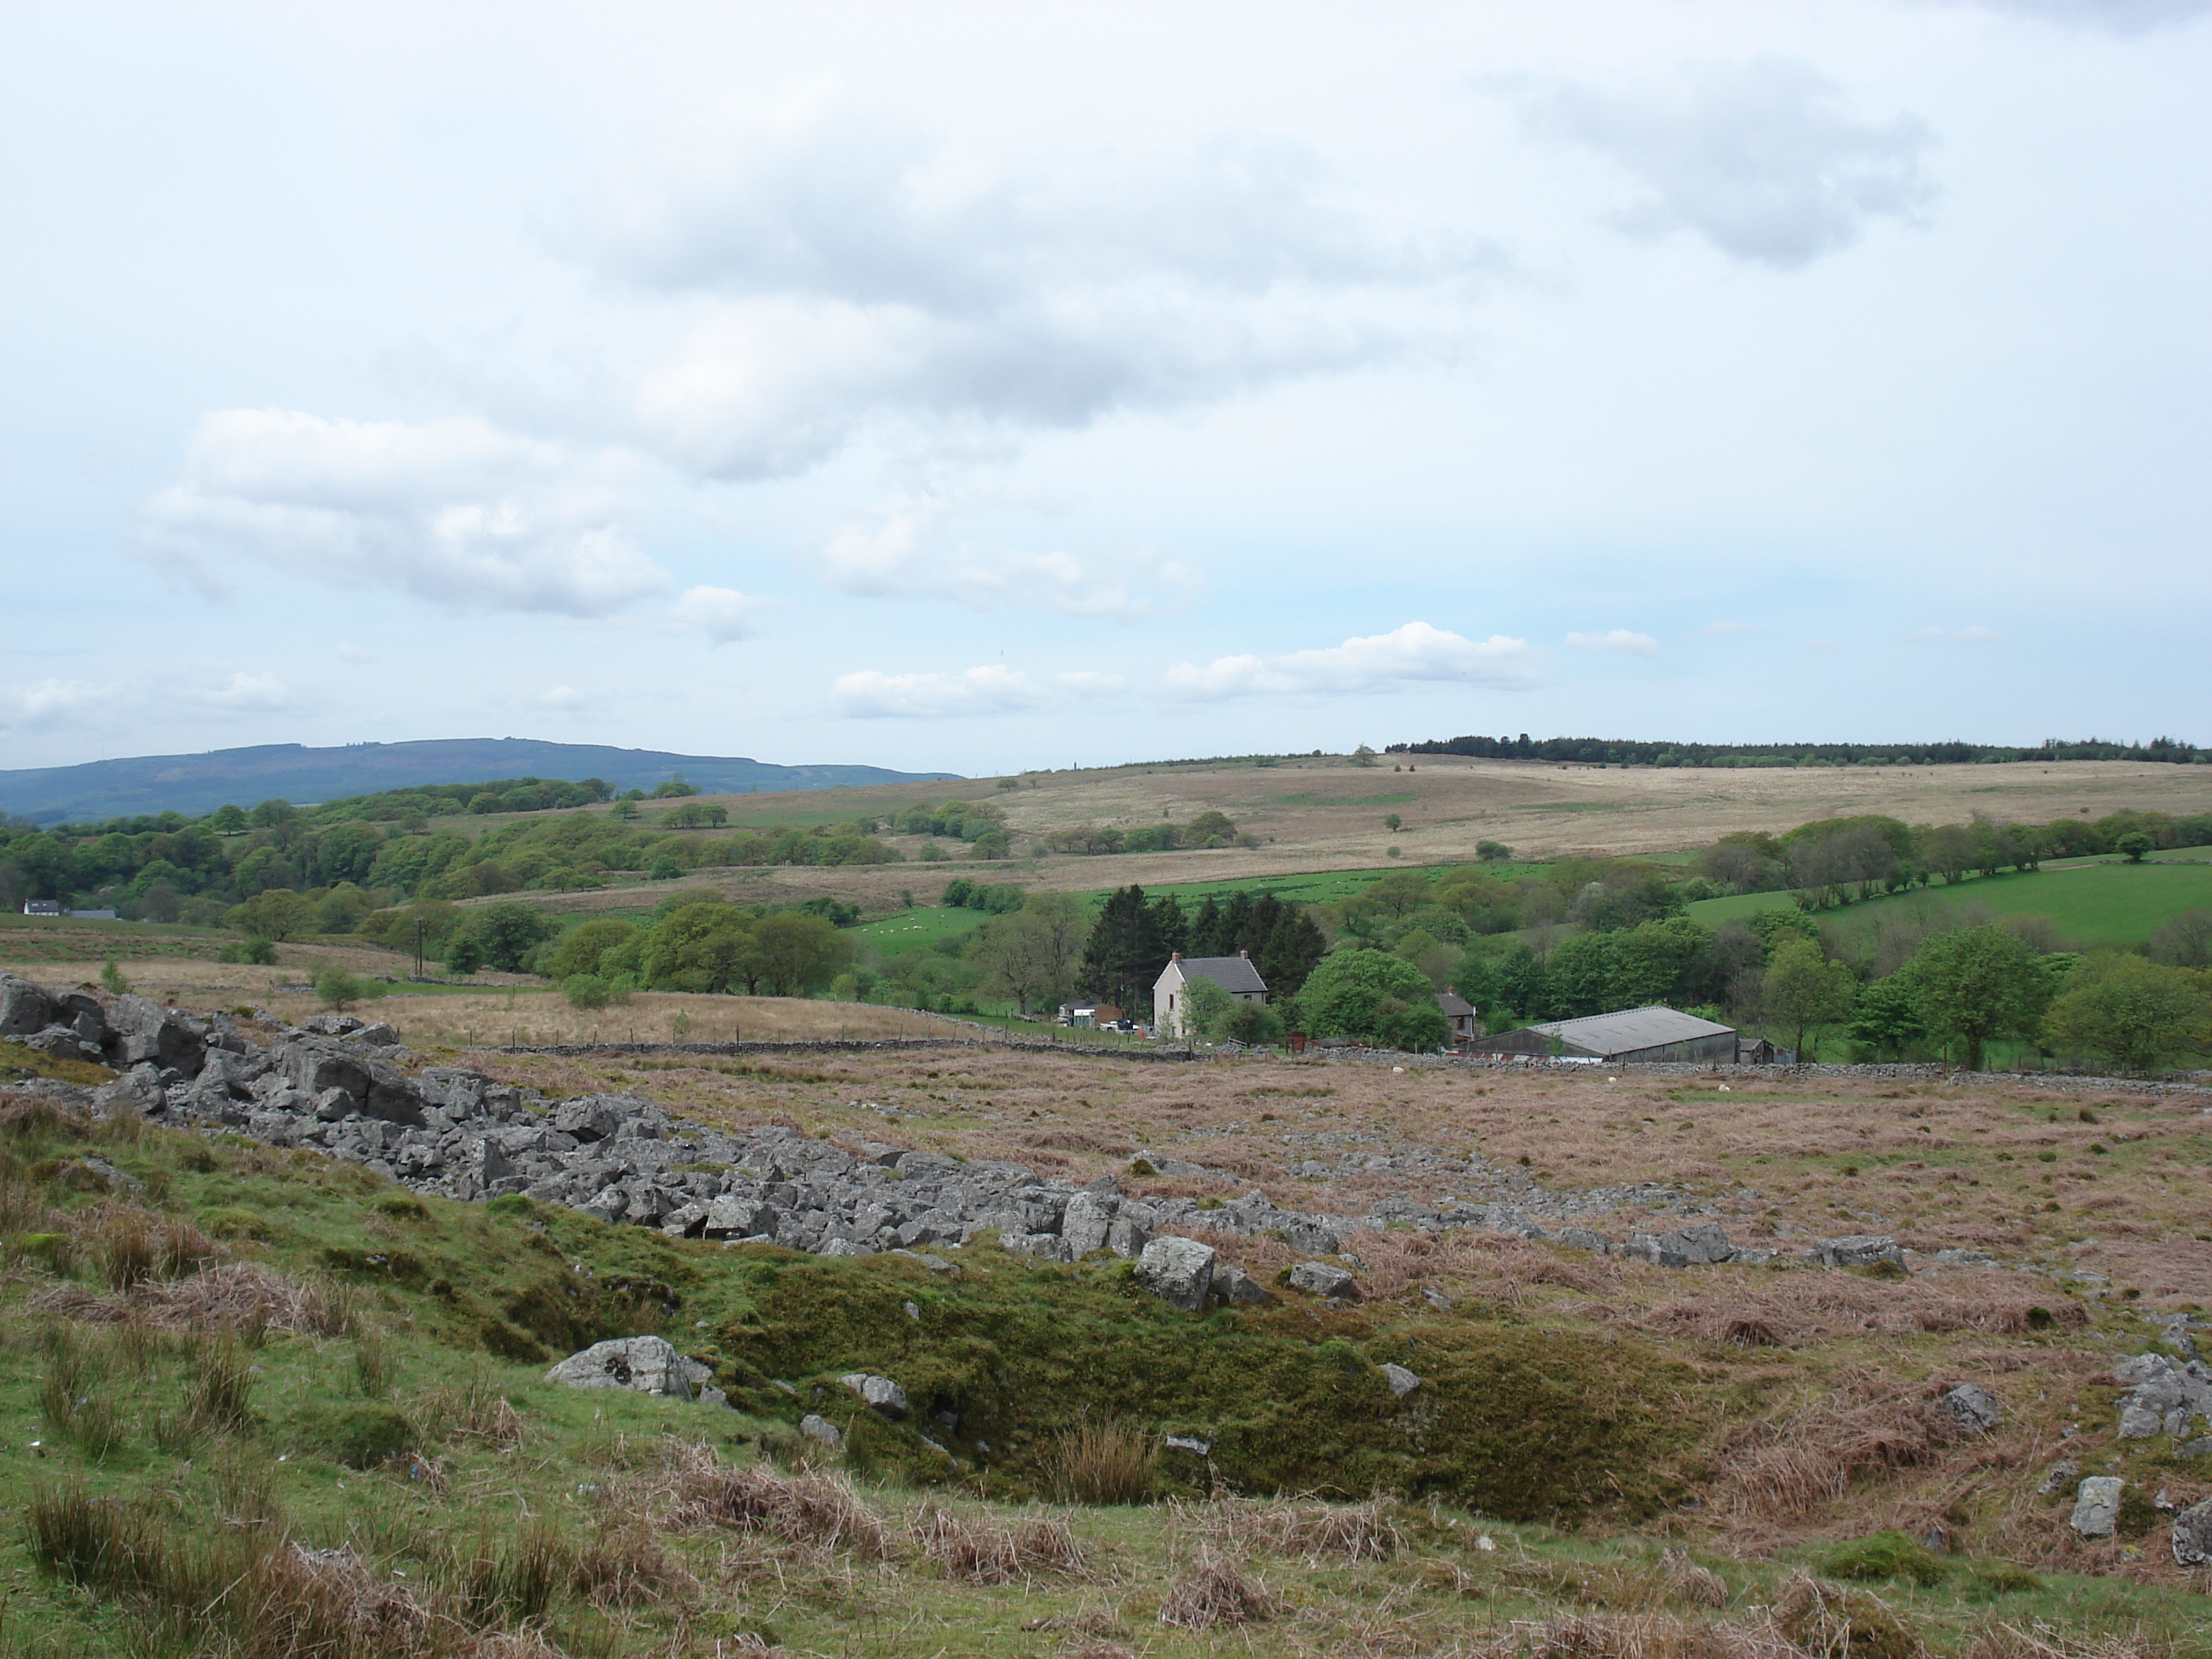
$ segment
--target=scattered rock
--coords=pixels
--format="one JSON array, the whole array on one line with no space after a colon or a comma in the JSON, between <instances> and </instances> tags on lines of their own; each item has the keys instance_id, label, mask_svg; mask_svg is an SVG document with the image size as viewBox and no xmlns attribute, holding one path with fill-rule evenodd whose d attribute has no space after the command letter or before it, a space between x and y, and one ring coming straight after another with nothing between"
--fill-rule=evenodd
<instances>
[{"instance_id":1,"label":"scattered rock","mask_svg":"<svg viewBox=\"0 0 2212 1659\"><path fill-rule=\"evenodd\" d=\"M1211 1287L1216 1251L1211 1247L1192 1239L1173 1236L1154 1239L1145 1246L1138 1261L1137 1280L1147 1290L1173 1307L1192 1313L1202 1309Z\"/></svg>"},{"instance_id":2,"label":"scattered rock","mask_svg":"<svg viewBox=\"0 0 2212 1659\"><path fill-rule=\"evenodd\" d=\"M842 1449L844 1443L843 1433L832 1423L817 1414L809 1413L802 1417L799 1425L800 1433L833 1449Z\"/></svg>"},{"instance_id":3,"label":"scattered rock","mask_svg":"<svg viewBox=\"0 0 2212 1659\"><path fill-rule=\"evenodd\" d=\"M1182 1451L1202 1457L1209 1455L1212 1443L1209 1440L1194 1437L1171 1435L1164 1437L1164 1443L1168 1449Z\"/></svg>"},{"instance_id":4,"label":"scattered rock","mask_svg":"<svg viewBox=\"0 0 2212 1659\"><path fill-rule=\"evenodd\" d=\"M2048 1495L2060 1491L2076 1479L2079 1473L2078 1464L2071 1461L2062 1461L2051 1467L2037 1490L2039 1495Z\"/></svg>"},{"instance_id":5,"label":"scattered rock","mask_svg":"<svg viewBox=\"0 0 2212 1659\"><path fill-rule=\"evenodd\" d=\"M662 1337L649 1335L602 1341L562 1361L547 1371L547 1381L581 1389L619 1389L688 1401L695 1399L694 1385L707 1382L712 1376L711 1368L684 1357Z\"/></svg>"},{"instance_id":6,"label":"scattered rock","mask_svg":"<svg viewBox=\"0 0 2212 1659\"><path fill-rule=\"evenodd\" d=\"M1290 1269L1288 1282L1294 1287L1320 1297L1353 1300L1358 1297L1357 1281L1349 1271L1334 1264L1310 1260Z\"/></svg>"},{"instance_id":7,"label":"scattered rock","mask_svg":"<svg viewBox=\"0 0 2212 1659\"><path fill-rule=\"evenodd\" d=\"M1255 1304L1274 1301L1271 1293L1238 1267L1216 1261L1212 1280L1211 1294L1226 1303L1233 1304Z\"/></svg>"},{"instance_id":8,"label":"scattered rock","mask_svg":"<svg viewBox=\"0 0 2212 1659\"><path fill-rule=\"evenodd\" d=\"M1882 1235L1857 1235L1818 1240L1804 1252L1804 1258L1815 1265L1830 1267L1866 1267L1886 1262L1902 1269L1905 1265L1902 1252L1893 1237Z\"/></svg>"},{"instance_id":9,"label":"scattered rock","mask_svg":"<svg viewBox=\"0 0 2212 1659\"><path fill-rule=\"evenodd\" d=\"M889 1378L866 1373L856 1372L841 1376L839 1381L884 1417L894 1420L905 1417L908 1409L908 1396L902 1387Z\"/></svg>"},{"instance_id":10,"label":"scattered rock","mask_svg":"<svg viewBox=\"0 0 2212 1659\"><path fill-rule=\"evenodd\" d=\"M2083 1538L2111 1537L2114 1533L2124 1481L2118 1477L2101 1476L2082 1479L2077 1489L2076 1501L2069 1519L2070 1527Z\"/></svg>"},{"instance_id":11,"label":"scattered rock","mask_svg":"<svg viewBox=\"0 0 2212 1659\"><path fill-rule=\"evenodd\" d=\"M1973 1384L1961 1384L1948 1391L1936 1401L1936 1408L1968 1429L1985 1432L1995 1428L2002 1419L2002 1407L1995 1396L1987 1390Z\"/></svg>"},{"instance_id":12,"label":"scattered rock","mask_svg":"<svg viewBox=\"0 0 2212 1659\"><path fill-rule=\"evenodd\" d=\"M1380 1369L1394 1395L1402 1397L1420 1387L1424 1380L1408 1369L1393 1363L1386 1363Z\"/></svg>"},{"instance_id":13,"label":"scattered rock","mask_svg":"<svg viewBox=\"0 0 2212 1659\"><path fill-rule=\"evenodd\" d=\"M1425 1286L1422 1292L1425 1298L1432 1308L1439 1311L1451 1311L1455 1304L1452 1297L1437 1287Z\"/></svg>"},{"instance_id":14,"label":"scattered rock","mask_svg":"<svg viewBox=\"0 0 2212 1659\"><path fill-rule=\"evenodd\" d=\"M2212 1560L2212 1499L2206 1499L2177 1513L2171 1528L2171 1549L2175 1564L2183 1566L2197 1566Z\"/></svg>"}]
</instances>

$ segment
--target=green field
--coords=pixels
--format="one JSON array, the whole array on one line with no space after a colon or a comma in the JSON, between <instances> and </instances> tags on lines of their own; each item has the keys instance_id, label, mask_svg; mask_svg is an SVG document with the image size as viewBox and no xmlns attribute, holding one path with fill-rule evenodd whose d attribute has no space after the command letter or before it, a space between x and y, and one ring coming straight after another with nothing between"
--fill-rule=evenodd
<instances>
[{"instance_id":1,"label":"green field","mask_svg":"<svg viewBox=\"0 0 2212 1659\"><path fill-rule=\"evenodd\" d=\"M1867 901L1820 914L1822 920L1845 932L1870 930L1885 920L1910 911L1937 915L1977 909L1990 916L2031 915L2046 917L2063 940L2085 946L2143 944L2161 923L2179 912L2212 908L2212 862L2195 861L2206 849L2185 849L2136 866L2112 860L2079 860L2046 865L2039 872L2010 872ZM1739 895L1699 902L1687 907L1687 915L1711 927L1794 903L1787 892Z\"/></svg>"}]
</instances>

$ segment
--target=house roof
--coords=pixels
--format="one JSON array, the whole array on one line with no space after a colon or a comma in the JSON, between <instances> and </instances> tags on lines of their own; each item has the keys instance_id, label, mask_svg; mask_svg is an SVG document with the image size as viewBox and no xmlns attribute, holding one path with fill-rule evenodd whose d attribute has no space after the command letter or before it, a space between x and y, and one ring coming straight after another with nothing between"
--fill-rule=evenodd
<instances>
[{"instance_id":1,"label":"house roof","mask_svg":"<svg viewBox=\"0 0 2212 1659\"><path fill-rule=\"evenodd\" d=\"M1735 1029L1661 1006L1651 1006L1530 1026L1529 1030L1553 1036L1587 1052L1601 1055L1623 1053L1732 1033Z\"/></svg>"},{"instance_id":2,"label":"house roof","mask_svg":"<svg viewBox=\"0 0 2212 1659\"><path fill-rule=\"evenodd\" d=\"M1205 978L1233 994L1266 994L1267 987L1249 958L1241 955L1203 958L1184 957L1171 962L1163 971L1163 979L1170 972L1180 969L1182 978Z\"/></svg>"},{"instance_id":3,"label":"house roof","mask_svg":"<svg viewBox=\"0 0 2212 1659\"><path fill-rule=\"evenodd\" d=\"M1449 1018L1467 1018L1474 1016L1476 1011L1473 1005L1452 991L1446 990L1437 993L1437 1000L1443 1012Z\"/></svg>"}]
</instances>

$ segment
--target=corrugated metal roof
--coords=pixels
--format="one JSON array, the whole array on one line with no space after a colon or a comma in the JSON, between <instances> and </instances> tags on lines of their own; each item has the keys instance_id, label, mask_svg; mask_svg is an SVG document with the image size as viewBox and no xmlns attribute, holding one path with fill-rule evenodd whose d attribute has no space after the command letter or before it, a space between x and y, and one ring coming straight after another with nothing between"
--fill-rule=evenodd
<instances>
[{"instance_id":1,"label":"corrugated metal roof","mask_svg":"<svg viewBox=\"0 0 2212 1659\"><path fill-rule=\"evenodd\" d=\"M1265 994L1267 988L1249 960L1243 956L1199 958L1184 957L1169 966L1179 969L1186 979L1194 976L1206 978L1231 994Z\"/></svg>"},{"instance_id":2,"label":"corrugated metal roof","mask_svg":"<svg viewBox=\"0 0 2212 1659\"><path fill-rule=\"evenodd\" d=\"M1661 1006L1650 1006L1528 1027L1595 1054L1613 1054L1732 1033L1734 1029Z\"/></svg>"}]
</instances>

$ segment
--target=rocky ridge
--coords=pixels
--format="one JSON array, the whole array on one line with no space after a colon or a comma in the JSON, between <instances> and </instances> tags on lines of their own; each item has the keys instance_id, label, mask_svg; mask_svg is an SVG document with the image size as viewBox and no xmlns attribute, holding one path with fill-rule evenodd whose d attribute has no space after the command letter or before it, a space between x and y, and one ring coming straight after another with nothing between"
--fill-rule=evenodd
<instances>
[{"instance_id":1,"label":"rocky ridge","mask_svg":"<svg viewBox=\"0 0 2212 1659\"><path fill-rule=\"evenodd\" d=\"M454 1066L404 1072L409 1054L389 1026L328 1014L279 1031L265 1047L246 1039L230 1014L193 1015L135 996L53 991L0 974L0 1035L61 1058L96 1060L122 1073L96 1091L42 1084L101 1115L126 1111L176 1127L221 1128L360 1164L418 1192L471 1201L514 1194L672 1235L764 1243L830 1256L957 1247L991 1231L1003 1249L1046 1261L1073 1262L1102 1249L1133 1261L1158 1235L1192 1231L1278 1237L1306 1257L1337 1255L1357 1228L1476 1229L1645 1260L1667 1267L1771 1261L1778 1252L1736 1247L1715 1219L1616 1238L1584 1224L1615 1198L1650 1198L1660 1188L1606 1195L1548 1194L1517 1170L1501 1176L1484 1162L1423 1157L1424 1173L1476 1176L1510 1195L1491 1201L1387 1198L1353 1215L1282 1208L1256 1188L1232 1200L1132 1197L1110 1174L1081 1186L1008 1162L975 1160L866 1140L846 1148L774 1126L738 1133L684 1122L635 1093L591 1094L554 1102ZM1874 1234L1814 1240L1800 1253L1808 1264L1835 1268L1905 1261L1893 1237ZM1264 1294L1231 1269L1204 1280L1194 1261L1176 1281L1178 1297ZM1214 1176L1204 1165L1141 1152L1130 1165L1138 1174Z\"/></svg>"}]
</instances>

